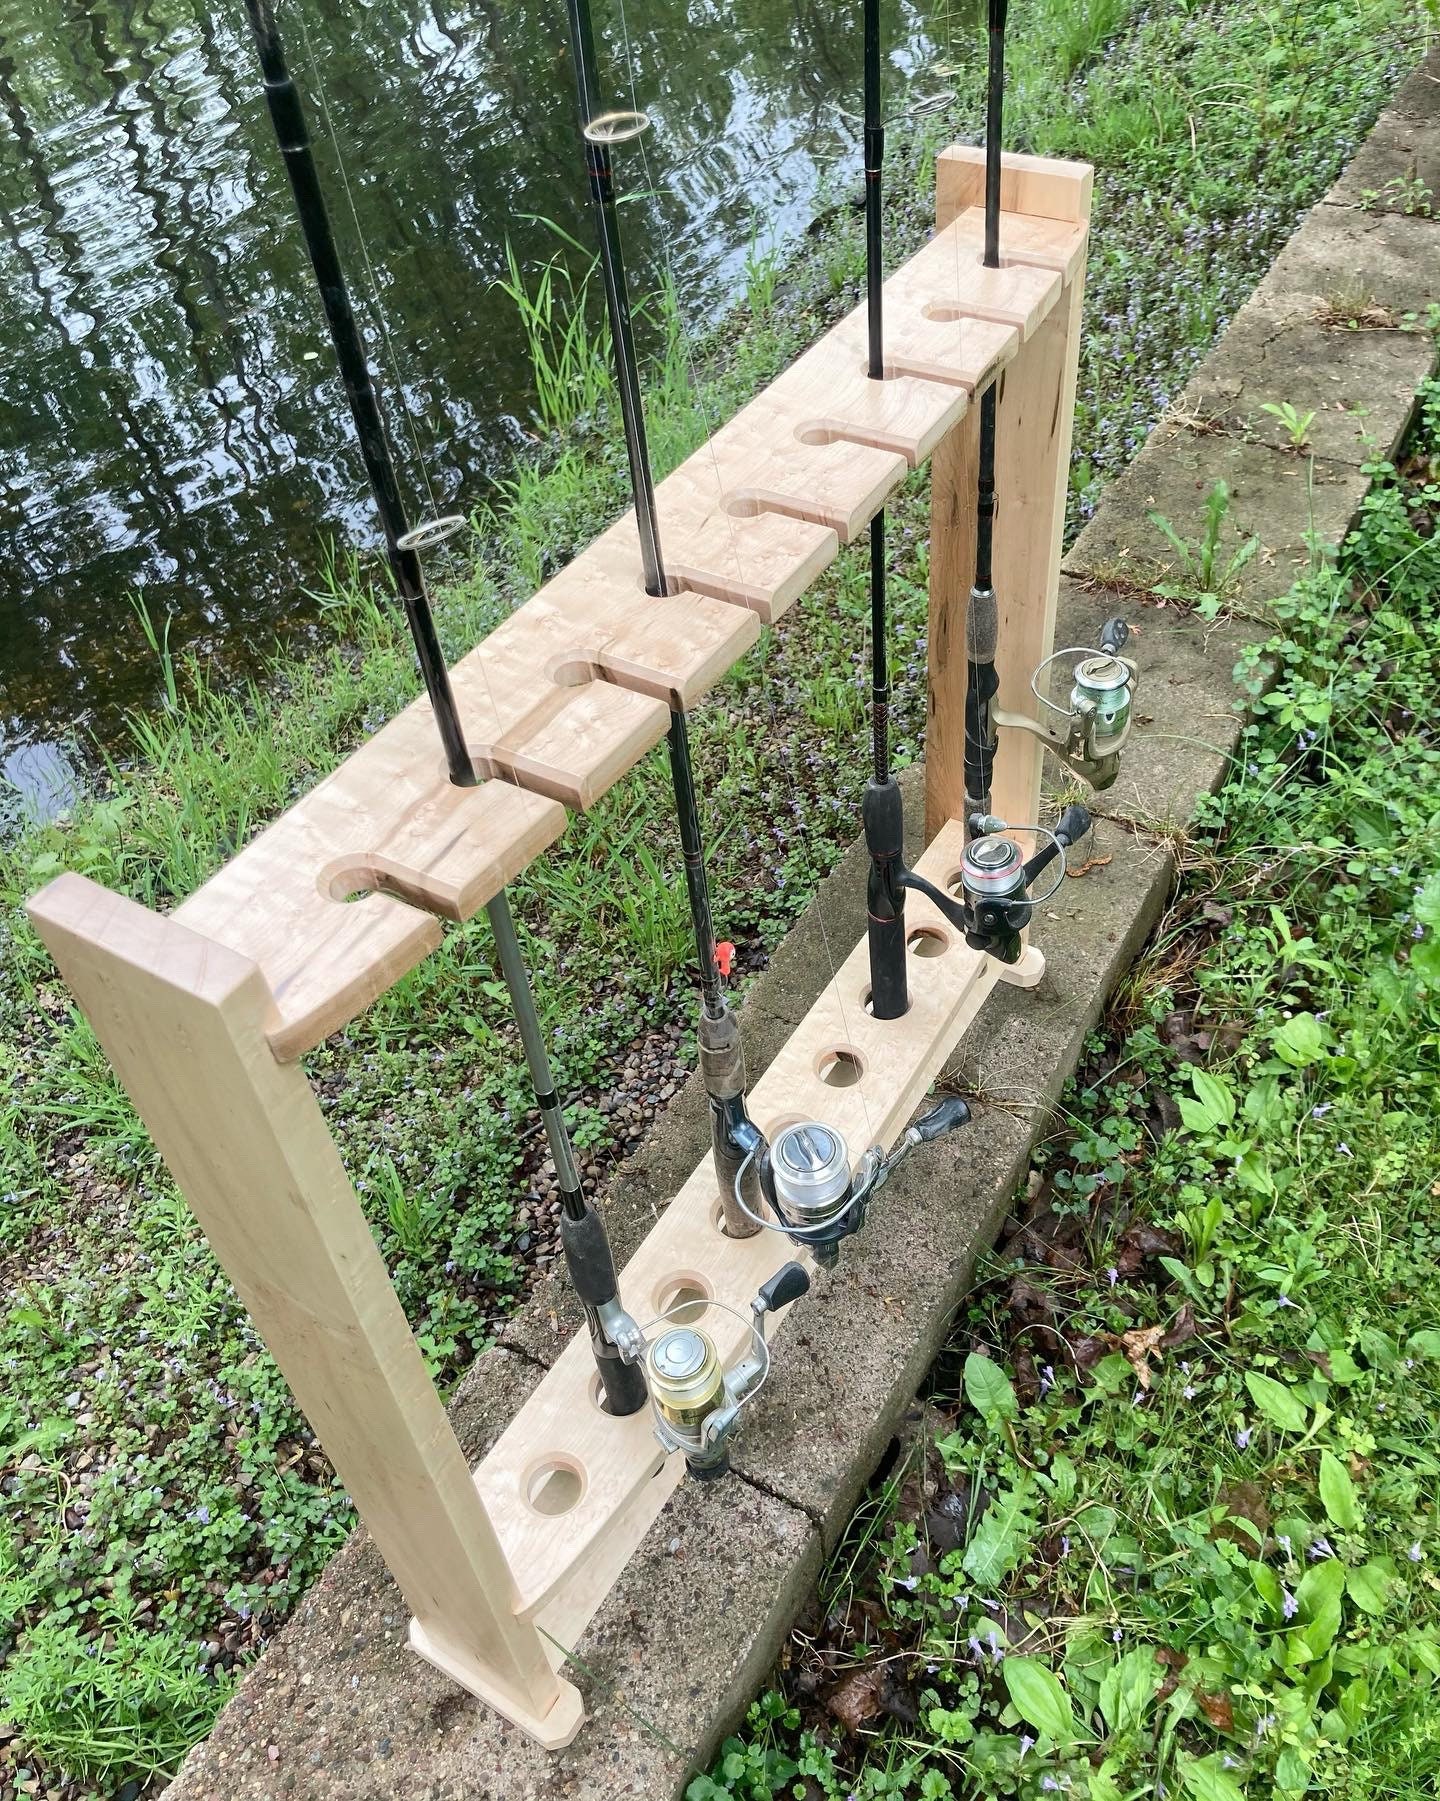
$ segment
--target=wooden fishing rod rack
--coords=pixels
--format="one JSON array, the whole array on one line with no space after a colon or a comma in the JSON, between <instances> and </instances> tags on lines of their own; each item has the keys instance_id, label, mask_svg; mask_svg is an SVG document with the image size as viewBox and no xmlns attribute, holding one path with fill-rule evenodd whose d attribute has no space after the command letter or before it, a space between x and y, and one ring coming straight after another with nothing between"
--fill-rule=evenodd
<instances>
[{"instance_id":1,"label":"wooden fishing rod rack","mask_svg":"<svg viewBox=\"0 0 1440 1801\"><path fill-rule=\"evenodd\" d=\"M472 1476L425 1368L299 1058L359 1014L440 943L442 920L466 921L564 832L568 808L586 808L663 738L672 707L689 707L780 617L913 468L932 458L926 850L917 867L948 889L962 846L965 609L973 568L977 393L998 379L996 587L1001 599L998 705L1032 712L1029 675L1053 645L1091 185L1088 166L1012 155L1004 163L1000 269L982 267L982 153L953 147L938 158L938 233L886 283L887 380L867 379L864 309L843 320L658 487L658 514L675 594L645 595L633 517L628 514L458 663L452 675L468 742L485 779L469 790L450 785L427 701L416 700L167 917L70 873L32 898L32 918L413 1609L414 1648L549 1748L570 1742L582 1722L581 1696L559 1669L684 1470L653 1438L648 1409L622 1420L602 1412L587 1337L577 1335ZM908 899L913 1003L905 1019L880 1023L866 1013L867 953L862 940L751 1094L751 1112L767 1134L802 1116L836 1124L857 1154L872 1137L893 1144L997 979L1033 985L1044 965L1033 947L1013 969L971 950L925 898ZM739 1309L794 1250L779 1234L725 1238L708 1154L621 1274L622 1301L642 1323L684 1299ZM1037 818L1042 752L1030 735L1005 733L995 771L995 810L1015 821ZM727 1363L739 1352L745 1327L715 1307L702 1316Z\"/></svg>"}]
</instances>

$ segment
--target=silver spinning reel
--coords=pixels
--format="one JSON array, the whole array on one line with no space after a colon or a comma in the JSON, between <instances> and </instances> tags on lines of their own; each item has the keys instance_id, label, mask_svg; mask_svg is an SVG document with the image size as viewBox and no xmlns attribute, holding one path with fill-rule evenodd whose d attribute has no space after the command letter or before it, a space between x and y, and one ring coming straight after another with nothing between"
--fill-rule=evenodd
<instances>
[{"instance_id":1,"label":"silver spinning reel","mask_svg":"<svg viewBox=\"0 0 1440 1801\"><path fill-rule=\"evenodd\" d=\"M911 1150L969 1122L969 1106L959 1097L948 1097L911 1126L891 1154L875 1144L866 1151L852 1173L849 1150L842 1132L830 1125L812 1120L786 1126L770 1144L757 1147L745 1161L758 1156L760 1190L771 1214L768 1218L750 1208L743 1195L745 1165L736 1173L734 1203L755 1227L781 1232L810 1253L823 1269L835 1266L841 1241L862 1228L870 1203Z\"/></svg>"},{"instance_id":2,"label":"silver spinning reel","mask_svg":"<svg viewBox=\"0 0 1440 1801\"><path fill-rule=\"evenodd\" d=\"M729 1446L745 1406L757 1396L770 1370L770 1350L765 1337L765 1315L776 1312L809 1291L810 1276L799 1262L788 1262L762 1286L750 1304L750 1319L721 1302L681 1303L653 1324L671 1321L649 1341L645 1362L657 1440L666 1451L684 1455L689 1473L702 1481L717 1479L729 1470ZM750 1350L728 1370L724 1369L712 1337L695 1325L682 1322L676 1317L700 1305L714 1307L744 1322L750 1333Z\"/></svg>"},{"instance_id":3,"label":"silver spinning reel","mask_svg":"<svg viewBox=\"0 0 1440 1801\"><path fill-rule=\"evenodd\" d=\"M1118 654L1130 636L1126 621L1116 616L1103 625L1098 648L1075 647L1059 650L1039 665L1031 679L1031 690L1040 705L1063 720L1063 724L994 708L990 716L995 727L1018 729L1037 737L1074 772L1098 792L1110 787L1118 776L1120 755L1130 732L1133 694L1138 683L1137 663ZM1051 665L1066 657L1077 657L1068 707L1059 705L1040 693L1041 678Z\"/></svg>"}]
</instances>

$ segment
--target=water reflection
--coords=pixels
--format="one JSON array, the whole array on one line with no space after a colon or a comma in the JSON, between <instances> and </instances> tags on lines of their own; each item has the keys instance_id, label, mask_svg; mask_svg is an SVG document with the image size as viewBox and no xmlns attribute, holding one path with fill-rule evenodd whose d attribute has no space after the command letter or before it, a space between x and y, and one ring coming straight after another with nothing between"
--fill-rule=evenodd
<instances>
[{"instance_id":1,"label":"water reflection","mask_svg":"<svg viewBox=\"0 0 1440 1801\"><path fill-rule=\"evenodd\" d=\"M171 648L212 654L237 673L310 616L302 588L326 533L369 540L373 528L346 412L264 114L240 0L217 12L203 0L0 0L0 772L28 798L68 791L69 763L40 747L80 720L108 734L122 709L154 700L158 675L126 596L140 589L154 617L172 613ZM441 505L475 505L512 448L529 409L527 365L508 301L492 292L508 233L525 260L550 253L539 215L587 239L560 6L550 0L292 0L280 10L301 87L326 97L335 143L314 120L345 251L358 278L363 240L428 475ZM644 241L667 241L687 304L697 316L743 257L758 218L767 238L799 227L824 172L853 158L852 130L836 112L858 86L858 8L788 0L628 0L633 93L657 122L647 141L649 194L629 231L638 280L646 280ZM930 51L921 4L895 0L896 73L921 67ZM620 102L631 96L620 13L601 8L608 81ZM335 146L342 146L354 219L340 179ZM400 446L410 482L418 480L413 447Z\"/></svg>"}]
</instances>

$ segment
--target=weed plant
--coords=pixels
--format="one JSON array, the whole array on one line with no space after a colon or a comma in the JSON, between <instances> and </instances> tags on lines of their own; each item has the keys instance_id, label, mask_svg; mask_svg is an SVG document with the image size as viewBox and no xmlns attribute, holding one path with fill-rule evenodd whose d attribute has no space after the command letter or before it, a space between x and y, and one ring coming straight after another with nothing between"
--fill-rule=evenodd
<instances>
[{"instance_id":1,"label":"weed plant","mask_svg":"<svg viewBox=\"0 0 1440 1801\"><path fill-rule=\"evenodd\" d=\"M1231 776L1188 837L1180 893L1073 1085L1004 1246L986 1266L931 1393L932 1423L863 1508L821 1587L821 1609L710 1774L691 1782L688 1801L1055 1796L1241 1801L1244 1795L1429 1798L1440 1784L1440 1298L1440 1104L1440 749L1434 742L1434 672L1440 657L1440 385L1429 383L1401 473L1384 465L1338 566L1320 566L1278 605L1278 631L1242 658L1236 674L1256 713Z\"/></svg>"}]
</instances>

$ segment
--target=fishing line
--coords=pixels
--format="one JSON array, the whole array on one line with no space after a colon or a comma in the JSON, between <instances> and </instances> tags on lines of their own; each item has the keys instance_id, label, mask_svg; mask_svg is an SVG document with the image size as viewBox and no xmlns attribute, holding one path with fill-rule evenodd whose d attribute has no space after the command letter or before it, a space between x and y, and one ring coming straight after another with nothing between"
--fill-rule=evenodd
<instances>
[{"instance_id":1,"label":"fishing line","mask_svg":"<svg viewBox=\"0 0 1440 1801\"><path fill-rule=\"evenodd\" d=\"M366 278L366 305L383 346L389 375L402 404L398 407L410 442L411 451L428 498L432 517L440 517L440 505L429 476L427 461L420 444L413 414L405 399L408 390L403 381L389 331L386 313L381 303L379 285L350 182L347 165L332 116L327 93L311 41L303 4L295 6L309 80L316 97L324 126L331 145ZM390 435L388 415L381 420L388 442Z\"/></svg>"}]
</instances>

